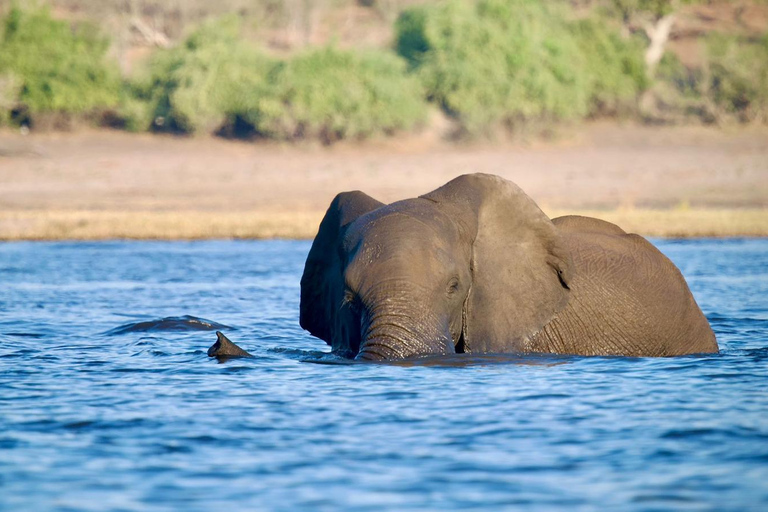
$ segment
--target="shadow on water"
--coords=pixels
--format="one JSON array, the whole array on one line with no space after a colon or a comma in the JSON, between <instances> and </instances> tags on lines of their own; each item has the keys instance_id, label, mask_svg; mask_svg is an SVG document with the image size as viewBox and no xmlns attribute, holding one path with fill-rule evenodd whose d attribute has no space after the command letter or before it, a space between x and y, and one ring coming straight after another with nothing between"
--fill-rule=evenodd
<instances>
[{"instance_id":1,"label":"shadow on water","mask_svg":"<svg viewBox=\"0 0 768 512\"><path fill-rule=\"evenodd\" d=\"M188 315L176 317L169 317L139 322L134 322L122 325L104 333L106 335L119 335L138 332L190 331L206 331L228 329L233 329L232 327L209 320Z\"/></svg>"},{"instance_id":2,"label":"shadow on water","mask_svg":"<svg viewBox=\"0 0 768 512\"><path fill-rule=\"evenodd\" d=\"M496 365L544 366L549 367L569 363L571 358L560 356L556 357L548 355L492 354L480 354L476 355L462 354L437 355L398 360L382 361L365 361L342 358L333 354L323 353L318 356L300 358L301 362L326 365L382 365L400 367L438 367L455 368Z\"/></svg>"}]
</instances>

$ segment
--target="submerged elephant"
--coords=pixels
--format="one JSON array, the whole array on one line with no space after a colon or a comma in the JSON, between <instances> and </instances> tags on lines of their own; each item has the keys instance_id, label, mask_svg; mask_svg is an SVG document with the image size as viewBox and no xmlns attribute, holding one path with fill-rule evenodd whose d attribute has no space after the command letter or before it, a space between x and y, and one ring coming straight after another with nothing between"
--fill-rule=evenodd
<instances>
[{"instance_id":1,"label":"submerged elephant","mask_svg":"<svg viewBox=\"0 0 768 512\"><path fill-rule=\"evenodd\" d=\"M715 336L678 269L649 242L610 223L589 217L567 216L550 220L518 186L495 175L476 174L460 176L427 195L386 205L358 191L340 193L331 203L309 252L301 282L300 326L327 342L338 355L370 360L388 360L433 354L514 352L595 355L663 356L718 352Z\"/></svg>"}]
</instances>

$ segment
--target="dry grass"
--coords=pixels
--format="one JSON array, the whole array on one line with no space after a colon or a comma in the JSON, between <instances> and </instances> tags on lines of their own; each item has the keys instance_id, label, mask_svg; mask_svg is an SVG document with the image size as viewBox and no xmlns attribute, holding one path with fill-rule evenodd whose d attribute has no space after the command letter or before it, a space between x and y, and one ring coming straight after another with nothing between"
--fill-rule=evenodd
<instances>
[{"instance_id":1,"label":"dry grass","mask_svg":"<svg viewBox=\"0 0 768 512\"><path fill-rule=\"evenodd\" d=\"M618 225L626 231L652 237L677 238L712 237L768 237L768 209L689 209L660 210L644 209L620 209L612 211L582 211L576 212L558 211L546 212L552 217L570 214L576 214L600 218Z\"/></svg>"},{"instance_id":2,"label":"dry grass","mask_svg":"<svg viewBox=\"0 0 768 512\"><path fill-rule=\"evenodd\" d=\"M221 212L209 213L197 211L162 212L155 211L125 212L99 211L1 211L0 216L0 240L90 240L123 239L167 240L182 239L245 238L261 239L268 238L310 238L315 235L322 213L251 213Z\"/></svg>"},{"instance_id":3,"label":"dry grass","mask_svg":"<svg viewBox=\"0 0 768 512\"><path fill-rule=\"evenodd\" d=\"M230 238L249 239L287 238L292 239L311 239L315 234L323 212L268 213L258 212L202 212L198 211L172 212L146 211L138 212L86 211L0 211L0 240L86 240L131 239L158 240ZM551 216L577 214L598 217L617 224L626 230L648 236L667 237L747 237L768 236L768 209L718 209L656 210L625 209L613 211L548 211Z\"/></svg>"},{"instance_id":4,"label":"dry grass","mask_svg":"<svg viewBox=\"0 0 768 512\"><path fill-rule=\"evenodd\" d=\"M440 142L408 140L378 145L342 146L328 149L240 143L210 138L178 138L108 132L89 132L24 136L0 131L0 240L198 239L215 238L313 238L325 209L339 191L359 189L386 203L423 194L466 172L492 172L516 183L551 216L579 213L612 221L629 231L651 236L768 236L768 133L763 129L729 133L700 128L653 128L610 124L584 126L573 140L532 145L453 146Z\"/></svg>"}]
</instances>

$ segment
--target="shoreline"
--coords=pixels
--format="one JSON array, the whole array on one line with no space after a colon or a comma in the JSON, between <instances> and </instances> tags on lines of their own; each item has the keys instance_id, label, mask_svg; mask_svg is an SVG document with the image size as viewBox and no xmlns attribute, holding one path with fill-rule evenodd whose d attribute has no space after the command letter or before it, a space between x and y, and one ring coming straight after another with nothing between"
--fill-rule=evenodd
<instances>
[{"instance_id":1,"label":"shoreline","mask_svg":"<svg viewBox=\"0 0 768 512\"><path fill-rule=\"evenodd\" d=\"M36 210L0 210L0 242L25 241L166 240L251 239L313 239L324 212L272 212L133 211L129 212L84 210L66 211ZM659 210L649 209L618 209L610 211L580 210L543 209L552 218L563 215L582 215L600 218L616 224L626 231L648 237L669 238L745 238L768 237L768 209L710 209L698 208Z\"/></svg>"},{"instance_id":2,"label":"shoreline","mask_svg":"<svg viewBox=\"0 0 768 512\"><path fill-rule=\"evenodd\" d=\"M327 148L239 142L207 137L193 138L135 135L110 130L22 135L0 130L0 240L184 240L226 238L262 239L267 238L312 239L333 196L344 190L360 190L386 204L424 194L463 174L477 172L496 174L515 183L551 217L577 214L602 218L628 231L651 237L768 237L768 126L728 132L702 127L651 127L598 123L579 127L560 140L501 144L453 144L428 137L339 145Z\"/></svg>"}]
</instances>

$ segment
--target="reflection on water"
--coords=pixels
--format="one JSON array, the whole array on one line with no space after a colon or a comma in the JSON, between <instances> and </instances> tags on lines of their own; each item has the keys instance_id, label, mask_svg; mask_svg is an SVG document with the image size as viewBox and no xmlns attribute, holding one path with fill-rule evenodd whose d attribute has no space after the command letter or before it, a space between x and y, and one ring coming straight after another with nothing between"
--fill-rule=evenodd
<instances>
[{"instance_id":1,"label":"reflection on water","mask_svg":"<svg viewBox=\"0 0 768 512\"><path fill-rule=\"evenodd\" d=\"M458 354L427 356L413 359L386 361L362 361L342 358L329 353L318 353L301 359L302 362L332 365L377 364L404 367L443 367L447 368L454 367L465 367L495 365L528 365L553 366L566 363L569 358L565 356L539 355L493 354Z\"/></svg>"},{"instance_id":2,"label":"reflection on water","mask_svg":"<svg viewBox=\"0 0 768 512\"><path fill-rule=\"evenodd\" d=\"M679 265L718 336L722 354L663 359L542 356L460 356L384 364L361 364L337 358L298 327L298 284L309 242L85 243L17 243L0 245L0 510L312 510L577 509L662 510L666 509L761 510L768 506L768 393L768 240L694 241L657 241L658 246ZM218 330L228 327L232 340L256 357L218 362L205 355Z\"/></svg>"}]
</instances>

